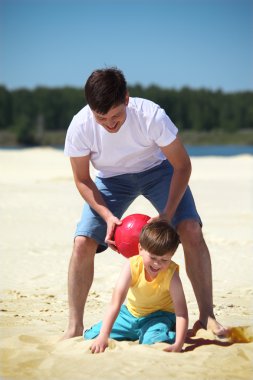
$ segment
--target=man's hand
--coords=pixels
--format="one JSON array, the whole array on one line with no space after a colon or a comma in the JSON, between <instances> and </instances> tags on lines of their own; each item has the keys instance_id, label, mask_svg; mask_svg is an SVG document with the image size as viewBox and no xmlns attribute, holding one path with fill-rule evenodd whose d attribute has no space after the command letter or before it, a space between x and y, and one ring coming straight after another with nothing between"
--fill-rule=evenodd
<instances>
[{"instance_id":1,"label":"man's hand","mask_svg":"<svg viewBox=\"0 0 253 380\"><path fill-rule=\"evenodd\" d=\"M122 221L120 220L116 217L112 215L106 220L107 224L107 233L105 239L105 241L111 249L117 252L118 252L115 243L114 238L114 234L116 226L122 224Z\"/></svg>"},{"instance_id":2,"label":"man's hand","mask_svg":"<svg viewBox=\"0 0 253 380\"><path fill-rule=\"evenodd\" d=\"M170 225L170 220L166 213L162 213L158 215L149 219L147 223L154 222L160 220L167 220Z\"/></svg>"}]
</instances>

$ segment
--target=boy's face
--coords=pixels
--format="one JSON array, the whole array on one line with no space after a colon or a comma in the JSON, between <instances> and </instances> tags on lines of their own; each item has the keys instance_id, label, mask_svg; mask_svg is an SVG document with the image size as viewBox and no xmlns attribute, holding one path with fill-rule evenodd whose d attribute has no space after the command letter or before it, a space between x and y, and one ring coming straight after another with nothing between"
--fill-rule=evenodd
<instances>
[{"instance_id":1,"label":"boy's face","mask_svg":"<svg viewBox=\"0 0 253 380\"><path fill-rule=\"evenodd\" d=\"M172 255L171 251L162 256L159 256L152 254L145 250L139 245L139 253L142 257L143 258L143 262L146 273L150 279L152 279L156 277L160 271L166 270L169 266L171 261Z\"/></svg>"},{"instance_id":2,"label":"boy's face","mask_svg":"<svg viewBox=\"0 0 253 380\"><path fill-rule=\"evenodd\" d=\"M129 98L127 94L125 101L125 103L112 108L105 114L100 114L95 111L92 110L94 116L97 123L104 127L109 133L117 133L126 120L126 108L128 104Z\"/></svg>"}]
</instances>

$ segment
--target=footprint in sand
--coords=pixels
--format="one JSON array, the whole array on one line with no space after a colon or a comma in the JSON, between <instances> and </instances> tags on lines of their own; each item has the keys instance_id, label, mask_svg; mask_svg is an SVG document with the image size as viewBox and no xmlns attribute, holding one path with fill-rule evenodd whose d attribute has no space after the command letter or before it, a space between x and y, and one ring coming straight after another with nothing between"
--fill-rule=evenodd
<instances>
[{"instance_id":1,"label":"footprint in sand","mask_svg":"<svg viewBox=\"0 0 253 380\"><path fill-rule=\"evenodd\" d=\"M25 335L20 335L19 338L20 341L25 343L34 344L41 344L41 340L38 338L33 336Z\"/></svg>"}]
</instances>

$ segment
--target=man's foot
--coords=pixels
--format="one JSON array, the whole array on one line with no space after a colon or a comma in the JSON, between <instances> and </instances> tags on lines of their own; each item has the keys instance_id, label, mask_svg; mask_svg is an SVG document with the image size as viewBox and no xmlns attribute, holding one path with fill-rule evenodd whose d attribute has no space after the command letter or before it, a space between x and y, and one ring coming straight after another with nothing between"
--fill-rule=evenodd
<instances>
[{"instance_id":1,"label":"man's foot","mask_svg":"<svg viewBox=\"0 0 253 380\"><path fill-rule=\"evenodd\" d=\"M80 329L68 329L60 339L60 341L63 340L69 339L75 337L82 336L83 334L83 328L78 328Z\"/></svg>"},{"instance_id":2,"label":"man's foot","mask_svg":"<svg viewBox=\"0 0 253 380\"><path fill-rule=\"evenodd\" d=\"M207 330L211 330L215 336L220 337L220 338L228 336L229 330L223 326L218 322L217 322L215 318L213 318L209 317L208 319L207 326Z\"/></svg>"},{"instance_id":3,"label":"man's foot","mask_svg":"<svg viewBox=\"0 0 253 380\"><path fill-rule=\"evenodd\" d=\"M199 320L194 323L192 330L193 335L196 335L197 331L201 329L209 330L212 331L213 334L220 338L223 338L228 336L229 332L229 330L221 325L219 322L217 322L215 318L209 317L208 316L208 320L206 326Z\"/></svg>"}]
</instances>

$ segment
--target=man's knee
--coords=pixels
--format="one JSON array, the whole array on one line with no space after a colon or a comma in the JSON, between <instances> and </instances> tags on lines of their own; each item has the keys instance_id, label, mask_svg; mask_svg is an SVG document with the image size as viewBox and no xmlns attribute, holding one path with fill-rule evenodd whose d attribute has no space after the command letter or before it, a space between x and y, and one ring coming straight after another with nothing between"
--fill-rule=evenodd
<instances>
[{"instance_id":1,"label":"man's knee","mask_svg":"<svg viewBox=\"0 0 253 380\"><path fill-rule=\"evenodd\" d=\"M98 245L96 241L88 237L84 236L76 236L74 243L73 254L79 256L90 255L94 256L95 253Z\"/></svg>"},{"instance_id":2,"label":"man's knee","mask_svg":"<svg viewBox=\"0 0 253 380\"><path fill-rule=\"evenodd\" d=\"M202 232L202 229L200 225L197 221L193 220L185 220L180 223L177 229L177 231L180 237L180 239L183 245L186 244L196 245L197 244L203 243L204 240Z\"/></svg>"}]
</instances>

